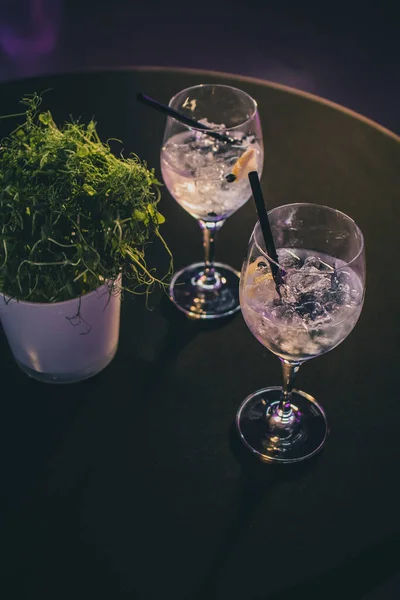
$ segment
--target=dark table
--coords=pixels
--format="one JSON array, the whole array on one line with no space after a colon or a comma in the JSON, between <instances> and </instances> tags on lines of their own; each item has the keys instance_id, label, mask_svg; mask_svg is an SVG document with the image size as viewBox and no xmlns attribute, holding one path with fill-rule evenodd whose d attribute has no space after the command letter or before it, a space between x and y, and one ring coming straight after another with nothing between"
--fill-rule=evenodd
<instances>
[{"instance_id":1,"label":"dark table","mask_svg":"<svg viewBox=\"0 0 400 600\"><path fill-rule=\"evenodd\" d=\"M325 450L315 461L294 468L276 467L255 463L238 443L232 423L239 404L252 390L280 382L279 360L259 345L240 316L211 325L187 320L158 291L151 299L152 312L146 309L144 298L126 298L123 304L120 347L114 362L96 378L71 386L51 386L28 379L16 366L2 333L0 339L1 546L0 595L3 599L48 599L95 598L152 600L158 598L255 600L293 598L359 598L399 569L400 495L397 479L400 461L400 408L397 378L399 355L399 303L400 139L371 122L341 108L296 91L245 78L182 70L141 69L70 74L7 83L0 86L0 114L13 113L22 94L52 88L45 100L59 122L72 115L87 120L95 115L102 138L115 137L124 140L125 154L133 150L159 172L159 152L165 118L134 100L139 89L165 102L180 89L200 82L222 82L243 88L258 100L265 140L264 192L270 207L298 200L330 205L352 216L364 232L367 252L367 294L362 316L353 333L337 349L303 366L297 385L317 398L326 410L331 430ZM163 232L174 253L176 269L202 257L199 226L164 190L160 209L168 219ZM230 218L220 233L216 257L239 268L256 218L251 201Z\"/></svg>"}]
</instances>

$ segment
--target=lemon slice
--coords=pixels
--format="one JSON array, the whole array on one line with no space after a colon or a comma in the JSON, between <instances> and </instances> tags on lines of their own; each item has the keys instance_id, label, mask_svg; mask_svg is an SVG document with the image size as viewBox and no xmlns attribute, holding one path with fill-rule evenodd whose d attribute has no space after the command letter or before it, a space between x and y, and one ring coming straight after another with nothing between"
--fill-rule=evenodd
<instances>
[{"instance_id":1,"label":"lemon slice","mask_svg":"<svg viewBox=\"0 0 400 600\"><path fill-rule=\"evenodd\" d=\"M252 277L253 284L258 282L262 280L273 280L271 271L260 270L260 262L264 265L266 261L262 260L256 260L252 263L247 266L246 275L248 277Z\"/></svg>"},{"instance_id":2,"label":"lemon slice","mask_svg":"<svg viewBox=\"0 0 400 600\"><path fill-rule=\"evenodd\" d=\"M256 153L254 148L248 148L241 157L237 160L232 169L231 173L235 176L236 180L239 180L248 175L249 172L257 170Z\"/></svg>"}]
</instances>

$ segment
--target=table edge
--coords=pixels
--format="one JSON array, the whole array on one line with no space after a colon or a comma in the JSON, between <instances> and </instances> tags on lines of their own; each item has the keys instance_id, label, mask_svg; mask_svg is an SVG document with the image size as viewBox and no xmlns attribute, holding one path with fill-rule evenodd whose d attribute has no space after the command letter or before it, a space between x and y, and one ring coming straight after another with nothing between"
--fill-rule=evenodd
<instances>
[{"instance_id":1,"label":"table edge","mask_svg":"<svg viewBox=\"0 0 400 600\"><path fill-rule=\"evenodd\" d=\"M272 88L288 93L299 96L334 109L366 124L398 142L400 142L400 135L399 135L372 119L361 114L354 110L330 100L312 93L308 92L283 84L260 78L227 72L208 69L168 66L146 65L120 66L112 66L96 66L77 68L55 72L41 73L34 76L10 79L0 82L0 86L15 83L19 81L26 81L48 77L57 77L67 75L86 73L130 71L146 72L170 72L186 74L210 76L218 76L236 79L245 82Z\"/></svg>"}]
</instances>

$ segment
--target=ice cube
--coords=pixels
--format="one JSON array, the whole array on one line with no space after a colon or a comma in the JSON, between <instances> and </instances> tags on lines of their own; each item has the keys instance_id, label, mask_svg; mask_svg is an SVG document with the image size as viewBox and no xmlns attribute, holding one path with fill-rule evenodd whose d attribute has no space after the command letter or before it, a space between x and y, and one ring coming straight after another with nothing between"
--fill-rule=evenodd
<instances>
[{"instance_id":1,"label":"ice cube","mask_svg":"<svg viewBox=\"0 0 400 600\"><path fill-rule=\"evenodd\" d=\"M321 293L331 287L331 281L329 276L324 272L319 271L315 267L311 267L304 271L290 272L285 276L285 284L292 288L293 293L298 296L302 294L313 293Z\"/></svg>"},{"instance_id":2,"label":"ice cube","mask_svg":"<svg viewBox=\"0 0 400 600\"><path fill-rule=\"evenodd\" d=\"M301 262L300 258L296 254L289 250L283 249L278 250L279 264L283 267L287 269L292 268L300 268Z\"/></svg>"},{"instance_id":3,"label":"ice cube","mask_svg":"<svg viewBox=\"0 0 400 600\"><path fill-rule=\"evenodd\" d=\"M329 323L332 319L330 315L327 311L323 305L318 302L317 301L314 305L313 309L310 314L310 319L313 323L312 322L313 326L320 325L327 323Z\"/></svg>"},{"instance_id":4,"label":"ice cube","mask_svg":"<svg viewBox=\"0 0 400 600\"><path fill-rule=\"evenodd\" d=\"M331 286L332 298L337 304L341 305L350 303L351 299L351 275L345 271L340 272L336 272L332 275L331 280Z\"/></svg>"},{"instance_id":5,"label":"ice cube","mask_svg":"<svg viewBox=\"0 0 400 600\"><path fill-rule=\"evenodd\" d=\"M325 262L320 259L319 260L319 270L322 271L326 271L330 273L333 273L334 271L334 267L326 262Z\"/></svg>"},{"instance_id":6,"label":"ice cube","mask_svg":"<svg viewBox=\"0 0 400 600\"><path fill-rule=\"evenodd\" d=\"M339 284L336 293L338 304L346 304L350 302L350 286L347 284Z\"/></svg>"},{"instance_id":7,"label":"ice cube","mask_svg":"<svg viewBox=\"0 0 400 600\"><path fill-rule=\"evenodd\" d=\"M261 272L256 272L251 284L245 286L244 296L246 301L258 312L264 310L268 305L272 305L273 301L278 298L274 283L269 273L264 274Z\"/></svg>"},{"instance_id":8,"label":"ice cube","mask_svg":"<svg viewBox=\"0 0 400 600\"><path fill-rule=\"evenodd\" d=\"M287 303L296 303L298 296L295 290L291 286L286 284L282 284L279 288L282 300L282 302Z\"/></svg>"},{"instance_id":9,"label":"ice cube","mask_svg":"<svg viewBox=\"0 0 400 600\"><path fill-rule=\"evenodd\" d=\"M298 303L295 307L296 312L299 316L308 320L314 312L317 313L318 309L317 304L313 299L307 298L302 303Z\"/></svg>"},{"instance_id":10,"label":"ice cube","mask_svg":"<svg viewBox=\"0 0 400 600\"><path fill-rule=\"evenodd\" d=\"M226 125L223 123L217 124L212 122L207 119L207 117L205 117L198 120L201 123L207 126L208 128L216 130L222 130L226 129Z\"/></svg>"},{"instance_id":11,"label":"ice cube","mask_svg":"<svg viewBox=\"0 0 400 600\"><path fill-rule=\"evenodd\" d=\"M206 184L209 180L222 182L223 178L224 171L222 165L217 162L208 162L205 164L199 165L196 171L196 176L201 184Z\"/></svg>"},{"instance_id":12,"label":"ice cube","mask_svg":"<svg viewBox=\"0 0 400 600\"><path fill-rule=\"evenodd\" d=\"M351 278L350 274L346 271L334 271L334 272L331 277L332 279L332 286L333 288L337 287L341 284L351 284Z\"/></svg>"},{"instance_id":13,"label":"ice cube","mask_svg":"<svg viewBox=\"0 0 400 600\"><path fill-rule=\"evenodd\" d=\"M270 313L273 319L276 320L281 321L288 324L292 322L296 314L293 305L287 304L281 304L276 306L272 309Z\"/></svg>"},{"instance_id":14,"label":"ice cube","mask_svg":"<svg viewBox=\"0 0 400 600\"><path fill-rule=\"evenodd\" d=\"M313 268L313 270L315 269L319 271L320 269L320 262L319 258L312 256L308 256L305 260L303 265L302 268L305 269L309 269Z\"/></svg>"}]
</instances>

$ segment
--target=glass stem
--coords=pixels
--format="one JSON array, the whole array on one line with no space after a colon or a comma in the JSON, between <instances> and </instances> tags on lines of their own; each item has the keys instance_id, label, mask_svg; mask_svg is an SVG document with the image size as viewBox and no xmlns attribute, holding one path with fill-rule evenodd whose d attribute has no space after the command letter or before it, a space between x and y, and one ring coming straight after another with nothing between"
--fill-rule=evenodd
<instances>
[{"instance_id":1,"label":"glass stem","mask_svg":"<svg viewBox=\"0 0 400 600\"><path fill-rule=\"evenodd\" d=\"M278 412L279 416L283 419L288 419L292 414L291 400L294 381L296 375L302 363L293 362L281 359L283 379L282 393L280 403L278 408Z\"/></svg>"},{"instance_id":2,"label":"glass stem","mask_svg":"<svg viewBox=\"0 0 400 600\"><path fill-rule=\"evenodd\" d=\"M222 227L224 221L212 222L214 221L204 221L200 220L199 223L203 233L204 260L205 266L203 280L204 283L208 285L212 285L216 282L214 265L215 243L217 231Z\"/></svg>"}]
</instances>

